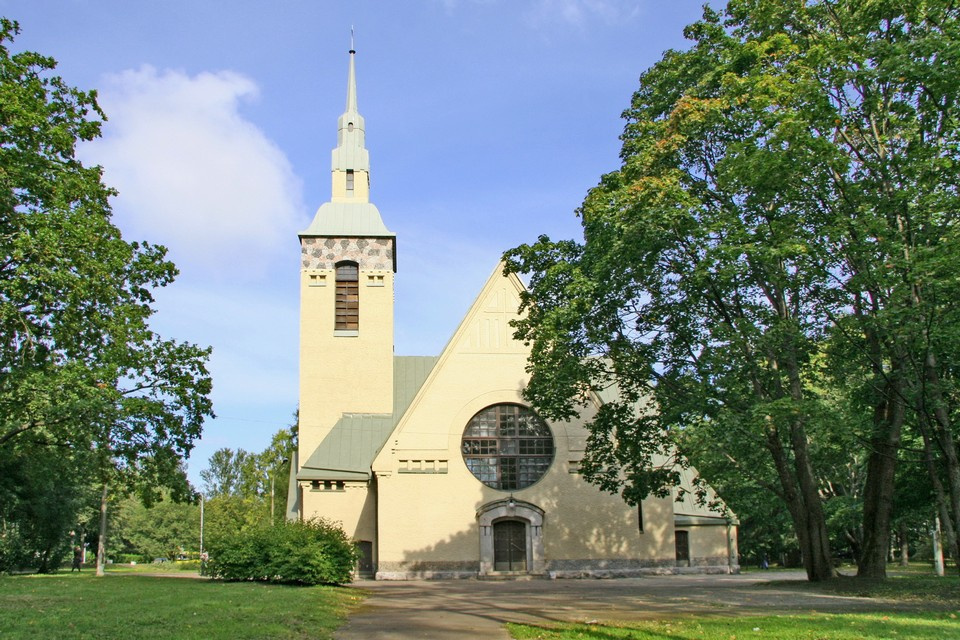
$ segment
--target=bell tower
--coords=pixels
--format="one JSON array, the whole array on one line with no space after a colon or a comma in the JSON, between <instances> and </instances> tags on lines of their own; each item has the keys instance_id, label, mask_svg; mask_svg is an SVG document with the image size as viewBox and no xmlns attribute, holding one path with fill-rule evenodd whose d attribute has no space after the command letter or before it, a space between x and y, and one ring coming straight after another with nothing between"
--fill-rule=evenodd
<instances>
[{"instance_id":1,"label":"bell tower","mask_svg":"<svg viewBox=\"0 0 960 640\"><path fill-rule=\"evenodd\" d=\"M394 275L396 271L396 234L387 229L376 206L370 202L370 176L369 153L365 146L365 123L357 108L355 51L350 48L346 107L338 122L337 145L332 152L332 191L330 201L321 205L309 227L301 232L300 321L299 458L302 463L317 447L344 413L389 414L393 411L393 367Z\"/></svg>"}]
</instances>

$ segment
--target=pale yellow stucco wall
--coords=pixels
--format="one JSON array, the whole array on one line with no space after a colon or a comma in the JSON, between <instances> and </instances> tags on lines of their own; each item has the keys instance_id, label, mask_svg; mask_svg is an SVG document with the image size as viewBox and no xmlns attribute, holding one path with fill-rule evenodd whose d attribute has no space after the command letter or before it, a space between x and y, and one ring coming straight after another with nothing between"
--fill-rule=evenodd
<instances>
[{"instance_id":1,"label":"pale yellow stucco wall","mask_svg":"<svg viewBox=\"0 0 960 640\"><path fill-rule=\"evenodd\" d=\"M301 461L306 461L343 413L391 413L393 382L393 334L394 274L388 270L364 270L361 264L359 287L359 331L354 335L339 334L334 329L335 289L335 272L331 269L305 269L301 271L299 450Z\"/></svg>"},{"instance_id":2,"label":"pale yellow stucco wall","mask_svg":"<svg viewBox=\"0 0 960 640\"><path fill-rule=\"evenodd\" d=\"M600 558L626 560L644 559L654 564L673 565L674 551L672 507L669 500L650 499L644 503L645 531L640 533L637 510L626 505L619 496L602 493L575 472L587 438L582 422L550 424L555 443L555 460L547 473L536 485L510 493L486 487L469 472L460 453L462 433L471 416L497 402L526 404L520 393L527 380L525 369L529 349L512 338L509 321L516 314L520 284L512 278L492 277L395 432L373 464L379 480L379 562L389 570L454 569L478 562L478 539L477 510L484 505L510 496L543 509L543 544L546 563L556 566ZM446 473L416 473L424 469Z\"/></svg>"},{"instance_id":3,"label":"pale yellow stucco wall","mask_svg":"<svg viewBox=\"0 0 960 640\"><path fill-rule=\"evenodd\" d=\"M728 562L728 550L732 540L728 537L730 529L726 524L706 525L698 525L680 524L677 528L689 531L691 564L695 566L709 564L722 564ZM736 549L734 545L732 558L736 558ZM735 546L735 534L732 541Z\"/></svg>"},{"instance_id":4,"label":"pale yellow stucco wall","mask_svg":"<svg viewBox=\"0 0 960 640\"><path fill-rule=\"evenodd\" d=\"M349 537L356 540L376 541L376 499L375 492L369 490L368 482L344 482L343 490L312 489L309 482L300 484L303 488L303 506L306 517L319 516L331 521L340 523ZM321 481L320 487L324 487Z\"/></svg>"},{"instance_id":5,"label":"pale yellow stucco wall","mask_svg":"<svg viewBox=\"0 0 960 640\"><path fill-rule=\"evenodd\" d=\"M520 393L527 381L528 348L513 339L509 321L515 317L522 285L514 278L494 273L372 465L374 484L348 483L342 493L304 490L304 514L317 514L342 522L351 538L375 541L375 558L381 578L475 574L481 561L481 533L477 512L508 498L542 511L542 561L548 572L557 575L586 575L593 570L630 571L675 569L675 517L678 507L671 498L649 498L643 502L644 529L640 532L637 509L626 505L619 496L603 493L576 473L587 441L583 424L593 416L596 406L590 403L576 422L549 424L555 443L555 459L545 476L533 486L510 493L487 488L468 471L460 451L462 432L473 414L498 402L526 404ZM332 334L332 299L310 289L310 271L304 271L304 298L305 354L332 354L303 365L304 383L310 392L301 395L301 456L309 456L326 432L318 423L333 424L342 412L385 413L392 409L382 401L391 395L381 391L389 381L380 375L393 366L367 367L364 361L384 363L385 344L373 337L367 343L359 337L340 339ZM689 529L693 566L726 564L727 526L696 526ZM361 287L361 334L365 333L364 311L387 303L376 294L392 290L392 273L388 286L375 293ZM343 386L343 369L352 370L359 384ZM682 502L697 518L710 515ZM376 328L392 335L392 324Z\"/></svg>"},{"instance_id":6,"label":"pale yellow stucco wall","mask_svg":"<svg viewBox=\"0 0 960 640\"><path fill-rule=\"evenodd\" d=\"M332 171L332 202L369 202L370 195L369 184L369 175L368 171L358 170L354 172L354 188L352 192L347 190L346 171Z\"/></svg>"}]
</instances>

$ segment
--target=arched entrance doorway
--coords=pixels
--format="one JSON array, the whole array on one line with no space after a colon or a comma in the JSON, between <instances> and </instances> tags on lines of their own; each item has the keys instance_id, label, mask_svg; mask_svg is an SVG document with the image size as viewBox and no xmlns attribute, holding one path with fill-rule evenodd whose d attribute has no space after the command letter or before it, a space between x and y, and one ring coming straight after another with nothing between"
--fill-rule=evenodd
<instances>
[{"instance_id":1,"label":"arched entrance doorway","mask_svg":"<svg viewBox=\"0 0 960 640\"><path fill-rule=\"evenodd\" d=\"M527 572L527 523L519 520L501 520L493 523L494 551L494 571L502 571Z\"/></svg>"},{"instance_id":2,"label":"arched entrance doorway","mask_svg":"<svg viewBox=\"0 0 960 640\"><path fill-rule=\"evenodd\" d=\"M480 508L477 513L480 537L480 565L479 576L507 573L541 574L545 572L545 562L543 554L543 510L532 504L510 498L489 503Z\"/></svg>"}]
</instances>

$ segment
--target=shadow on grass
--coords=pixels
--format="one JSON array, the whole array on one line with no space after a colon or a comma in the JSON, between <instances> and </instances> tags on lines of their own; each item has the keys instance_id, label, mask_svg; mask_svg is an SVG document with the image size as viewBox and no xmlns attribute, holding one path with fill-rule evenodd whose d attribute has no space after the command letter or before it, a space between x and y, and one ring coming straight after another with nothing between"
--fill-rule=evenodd
<instances>
[{"instance_id":1,"label":"shadow on grass","mask_svg":"<svg viewBox=\"0 0 960 640\"><path fill-rule=\"evenodd\" d=\"M821 582L775 580L757 585L758 589L772 588L849 597L875 598L940 608L960 606L960 577L954 576L914 575L893 575L885 579L860 578L852 576L844 576Z\"/></svg>"}]
</instances>

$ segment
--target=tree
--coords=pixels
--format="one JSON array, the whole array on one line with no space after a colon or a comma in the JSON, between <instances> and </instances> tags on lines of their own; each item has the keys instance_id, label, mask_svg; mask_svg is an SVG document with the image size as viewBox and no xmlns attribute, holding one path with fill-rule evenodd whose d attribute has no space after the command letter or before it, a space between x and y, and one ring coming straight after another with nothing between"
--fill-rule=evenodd
<instances>
[{"instance_id":1,"label":"tree","mask_svg":"<svg viewBox=\"0 0 960 640\"><path fill-rule=\"evenodd\" d=\"M58 451L53 456L49 450L40 447L27 450L13 451L7 448L0 448L0 527L0 572L33 568L43 572L56 571L72 544L83 544L68 532L77 530L78 515L86 512L96 499L82 452Z\"/></svg>"},{"instance_id":2,"label":"tree","mask_svg":"<svg viewBox=\"0 0 960 640\"><path fill-rule=\"evenodd\" d=\"M100 167L86 167L74 157L76 144L98 137L104 117L94 93L71 88L51 73L56 62L31 51L12 54L7 47L19 31L17 24L5 19L0 20L0 449L19 464L29 464L29 453L39 450L52 457L59 451L91 452L83 461L102 490L104 507L109 483L127 486L134 481L142 492L155 494L161 486L182 487L181 461L188 455L206 417L212 416L211 383L206 367L210 349L162 338L150 330L148 321L153 312L151 290L171 283L177 272L163 247L125 240L111 221L109 199L115 193L102 183Z\"/></svg>"},{"instance_id":3,"label":"tree","mask_svg":"<svg viewBox=\"0 0 960 640\"><path fill-rule=\"evenodd\" d=\"M221 448L214 452L208 462L208 467L199 473L204 485L203 490L204 495L210 498L221 496L256 497L262 494L263 481L261 472L258 466L258 456L243 449L233 450L229 448Z\"/></svg>"},{"instance_id":4,"label":"tree","mask_svg":"<svg viewBox=\"0 0 960 640\"><path fill-rule=\"evenodd\" d=\"M218 449L209 460L208 467L199 473L204 484L203 491L207 498L233 497L241 500L230 503L235 507L242 503L258 509L267 509L275 521L283 521L284 508L280 508L279 517L273 504L278 500L284 505L290 469L290 457L296 445L296 427L281 429L273 435L270 445L260 453L251 453L242 449L234 450L227 448ZM264 501L270 506L257 506ZM231 501L221 501L225 505Z\"/></svg>"},{"instance_id":5,"label":"tree","mask_svg":"<svg viewBox=\"0 0 960 640\"><path fill-rule=\"evenodd\" d=\"M199 550L199 527L200 521L199 504L179 503L166 499L147 507L137 497L131 497L124 500L117 506L122 522L120 529L123 551L150 557L166 557L175 560L181 552Z\"/></svg>"},{"instance_id":6,"label":"tree","mask_svg":"<svg viewBox=\"0 0 960 640\"><path fill-rule=\"evenodd\" d=\"M957 11L947 2L899 3L822 0L799 3L733 0L722 14L706 8L703 19L685 30L694 45L685 52L670 51L645 74L626 114L621 169L603 177L582 205L584 243L540 241L507 252L508 270L531 275L516 335L533 344L528 398L549 417L566 418L591 393L616 385L621 401L606 404L594 421L583 468L587 477L633 502L673 481L665 470L650 467L652 454L684 445L675 434L700 430L735 458L756 462L760 450L776 484L770 486L790 514L810 580L833 576L819 442L849 428L838 440L866 443L860 576L883 576L888 543L895 473L903 431L921 400L942 410L935 423L944 430L949 410L942 362L956 362L955 296L957 195L955 114ZM832 420L837 395L854 420ZM653 405L657 411L636 412L638 402Z\"/></svg>"}]
</instances>

